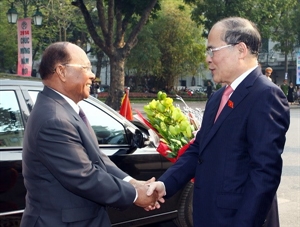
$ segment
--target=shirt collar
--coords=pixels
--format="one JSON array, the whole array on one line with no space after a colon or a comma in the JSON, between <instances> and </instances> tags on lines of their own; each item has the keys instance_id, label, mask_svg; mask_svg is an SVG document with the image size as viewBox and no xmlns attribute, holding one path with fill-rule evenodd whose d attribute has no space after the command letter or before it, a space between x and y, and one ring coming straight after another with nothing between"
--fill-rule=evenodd
<instances>
[{"instance_id":1,"label":"shirt collar","mask_svg":"<svg viewBox=\"0 0 300 227\"><path fill-rule=\"evenodd\" d=\"M256 67L251 68L245 72L240 76L232 82L230 86L231 86L234 91L238 86L251 72L259 66L254 66Z\"/></svg>"},{"instance_id":2,"label":"shirt collar","mask_svg":"<svg viewBox=\"0 0 300 227\"><path fill-rule=\"evenodd\" d=\"M58 94L64 98L71 106L75 111L78 115L79 113L79 106L72 100L66 96L55 90L51 88L49 89L51 89Z\"/></svg>"}]
</instances>

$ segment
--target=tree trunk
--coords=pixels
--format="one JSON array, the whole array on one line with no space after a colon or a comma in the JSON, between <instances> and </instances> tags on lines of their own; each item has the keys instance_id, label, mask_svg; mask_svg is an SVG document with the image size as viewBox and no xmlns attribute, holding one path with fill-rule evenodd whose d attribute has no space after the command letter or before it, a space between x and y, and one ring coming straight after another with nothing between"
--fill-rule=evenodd
<instances>
[{"instance_id":1,"label":"tree trunk","mask_svg":"<svg viewBox=\"0 0 300 227\"><path fill-rule=\"evenodd\" d=\"M64 41L68 40L67 39L67 26L64 26Z\"/></svg>"},{"instance_id":2,"label":"tree trunk","mask_svg":"<svg viewBox=\"0 0 300 227\"><path fill-rule=\"evenodd\" d=\"M120 55L116 54L115 56L110 57L110 74L111 72L110 79L111 77L109 92L108 96L105 102L108 105L115 110L119 110L120 109L121 101L124 91L124 71L125 59L120 56Z\"/></svg>"},{"instance_id":3,"label":"tree trunk","mask_svg":"<svg viewBox=\"0 0 300 227\"><path fill-rule=\"evenodd\" d=\"M98 78L101 79L101 74L102 64L102 60L104 55L103 51L100 50L96 52L97 58L96 68L97 68L95 75L97 79ZM101 84L103 84L102 82L101 80Z\"/></svg>"},{"instance_id":4,"label":"tree trunk","mask_svg":"<svg viewBox=\"0 0 300 227\"><path fill-rule=\"evenodd\" d=\"M61 32L62 28L63 27L59 27L59 40L61 43L62 39L62 30Z\"/></svg>"},{"instance_id":5,"label":"tree trunk","mask_svg":"<svg viewBox=\"0 0 300 227\"><path fill-rule=\"evenodd\" d=\"M122 5L127 2L125 1L107 0L108 1L98 0L96 5L98 13L98 18L93 17L90 14L84 0L72 0L71 4L80 8L82 13L90 35L96 46L103 50L103 51L110 59L110 83L109 94L105 102L108 105L115 110L120 110L121 101L124 91L124 82L125 78L124 67L126 57L128 57L130 51L137 43L137 37L143 27L146 23L158 0L148 0L146 5L141 1L131 1L133 6L129 8ZM140 19L130 26L132 19L136 17L136 15L140 15ZM126 30L132 30L128 35L127 41L124 41ZM92 17L96 22L96 24L92 19ZM101 35L97 34L101 31Z\"/></svg>"}]
</instances>

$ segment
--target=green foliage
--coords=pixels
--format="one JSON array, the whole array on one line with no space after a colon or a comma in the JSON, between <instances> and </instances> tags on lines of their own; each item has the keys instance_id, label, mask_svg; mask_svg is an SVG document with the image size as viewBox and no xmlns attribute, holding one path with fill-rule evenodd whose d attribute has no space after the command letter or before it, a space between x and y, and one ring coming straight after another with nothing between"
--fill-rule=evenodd
<instances>
[{"instance_id":1,"label":"green foliage","mask_svg":"<svg viewBox=\"0 0 300 227\"><path fill-rule=\"evenodd\" d=\"M182 75L195 75L200 64L205 61L205 42L201 35L203 29L200 25L199 28L190 18L191 8L187 5L183 4L181 0L173 1L168 1L162 2L162 11L158 14L158 18L147 24L139 36L139 42L130 55L127 62L127 67L135 69L138 74L152 74L164 78L168 87L173 87L175 82Z\"/></svg>"},{"instance_id":2,"label":"green foliage","mask_svg":"<svg viewBox=\"0 0 300 227\"><path fill-rule=\"evenodd\" d=\"M280 5L280 9L277 14L275 18L275 22L274 22L272 27L273 31L270 36L272 40L277 41L278 45L275 46L275 50L281 51L282 52L286 54L291 53L294 48L298 40L299 30L299 22L297 21L297 17L299 17L299 3L295 0L285 0L287 1L282 1Z\"/></svg>"},{"instance_id":3,"label":"green foliage","mask_svg":"<svg viewBox=\"0 0 300 227\"><path fill-rule=\"evenodd\" d=\"M78 8L71 5L72 0L41 0L37 1L33 0L31 1L27 1L27 16L31 17L36 10L37 4L43 15L43 21L41 26L36 26L32 24L32 46L33 60L37 60L40 59L42 53L49 44L59 41L67 41L79 44L86 49L88 41L90 43L90 37L87 31L87 28L82 16ZM9 1L0 1L0 8L5 10L0 10L0 18L3 23L0 24L1 35L0 38L0 71L11 71L10 69L16 70L17 54L17 26L7 23L6 13L10 6ZM21 1L16 0L14 5L18 12L18 18L24 18L24 6ZM87 7L90 8L90 4L87 0Z\"/></svg>"},{"instance_id":4,"label":"green foliage","mask_svg":"<svg viewBox=\"0 0 300 227\"><path fill-rule=\"evenodd\" d=\"M0 1L0 8L3 9L8 9L5 11L6 10L1 10L0 17L0 22L1 20L0 27L1 34L0 37L0 72L3 71L7 71L15 70L17 58L14 56L17 56L17 34L16 29L17 31L16 25L8 24L7 19L6 13L10 6L7 2L2 1L1 3Z\"/></svg>"},{"instance_id":5,"label":"green foliage","mask_svg":"<svg viewBox=\"0 0 300 227\"><path fill-rule=\"evenodd\" d=\"M232 1L216 0L186 0L184 1L194 6L192 14L192 19L198 24L205 24L205 30L204 36L207 36L208 32L215 23L221 19L232 16L237 16L244 17L254 22L257 26L263 38L267 39L271 39L276 42L278 42L274 49L283 53L287 56L288 54L293 52L295 46L299 46L300 30L300 23L299 25L300 13L299 7L300 3L299 0L236 0ZM286 63L286 72L287 70L287 61Z\"/></svg>"},{"instance_id":6,"label":"green foliage","mask_svg":"<svg viewBox=\"0 0 300 227\"><path fill-rule=\"evenodd\" d=\"M36 29L38 33L37 37L41 39L39 40L42 45L42 50L51 43L59 41L68 41L79 45L85 48L89 40L89 36L87 30L87 28L80 11L77 7L72 6L72 0L52 0L44 4L41 8L44 18L42 26Z\"/></svg>"},{"instance_id":7,"label":"green foliage","mask_svg":"<svg viewBox=\"0 0 300 227\"><path fill-rule=\"evenodd\" d=\"M205 26L206 30L206 36L209 29L218 21L226 17L237 16L244 17L256 23L261 33L263 38L269 38L273 31L273 28L277 26L282 23L282 19L280 15L285 12L289 9L294 9L296 0L284 0L286 1L278 0L236 0L232 1L216 0L184 0L194 6L192 14L192 19L199 24Z\"/></svg>"},{"instance_id":8,"label":"green foliage","mask_svg":"<svg viewBox=\"0 0 300 227\"><path fill-rule=\"evenodd\" d=\"M132 49L131 53L128 58L126 64L126 68L130 69L134 69L136 70L138 75L142 75L155 74L160 70L161 70L161 63L160 61L161 53L158 47L158 40L155 40L151 26L147 25L149 26L145 26L141 32L138 37L138 44Z\"/></svg>"},{"instance_id":9,"label":"green foliage","mask_svg":"<svg viewBox=\"0 0 300 227\"><path fill-rule=\"evenodd\" d=\"M80 0L73 0L72 4L80 9L92 40L97 48L102 50L110 60L110 86L109 95L105 103L109 105L114 109L118 110L124 88L124 65L125 61L133 47L137 44L137 37L149 18L154 17L156 12L159 8L158 0L146 0L142 1L132 0L121 0L123 1L109 0L86 1ZM129 27L132 27L131 31L125 39L125 33Z\"/></svg>"}]
</instances>

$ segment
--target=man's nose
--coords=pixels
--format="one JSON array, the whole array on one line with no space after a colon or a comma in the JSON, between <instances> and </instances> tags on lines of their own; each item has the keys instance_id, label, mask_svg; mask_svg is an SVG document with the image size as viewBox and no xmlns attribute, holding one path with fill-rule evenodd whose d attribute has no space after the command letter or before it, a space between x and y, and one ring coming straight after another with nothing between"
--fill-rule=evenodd
<instances>
[{"instance_id":1,"label":"man's nose","mask_svg":"<svg viewBox=\"0 0 300 227\"><path fill-rule=\"evenodd\" d=\"M207 63L211 63L212 62L212 58L208 55L206 55L206 59L205 59Z\"/></svg>"}]
</instances>

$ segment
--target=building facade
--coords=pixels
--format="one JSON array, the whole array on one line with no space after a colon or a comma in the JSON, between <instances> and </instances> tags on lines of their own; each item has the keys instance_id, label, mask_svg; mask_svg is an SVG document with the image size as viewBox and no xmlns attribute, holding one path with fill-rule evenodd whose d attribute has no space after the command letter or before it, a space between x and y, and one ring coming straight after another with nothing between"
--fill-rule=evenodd
<instances>
[{"instance_id":1,"label":"building facade","mask_svg":"<svg viewBox=\"0 0 300 227\"><path fill-rule=\"evenodd\" d=\"M259 55L258 60L262 68L263 73L265 72L264 71L267 67L271 67L273 70L271 77L273 82L278 85L281 85L285 79L289 82L293 82L293 84L297 84L300 85L299 81L297 81L297 54L298 50L296 47L293 52L288 55L286 60L285 54L274 50L275 48L276 43L269 39L265 41L265 44L263 41L263 47L260 52ZM287 71L285 70L286 66L287 63Z\"/></svg>"}]
</instances>

